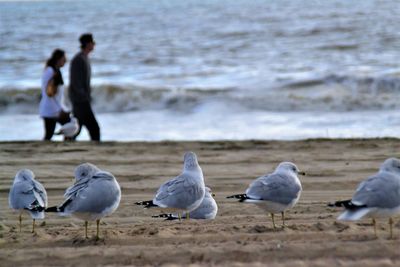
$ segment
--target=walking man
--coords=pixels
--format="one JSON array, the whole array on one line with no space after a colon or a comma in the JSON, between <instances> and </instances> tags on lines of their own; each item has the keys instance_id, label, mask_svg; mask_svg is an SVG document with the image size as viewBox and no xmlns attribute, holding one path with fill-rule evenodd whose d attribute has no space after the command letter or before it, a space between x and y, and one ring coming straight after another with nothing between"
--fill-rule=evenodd
<instances>
[{"instance_id":1,"label":"walking man","mask_svg":"<svg viewBox=\"0 0 400 267\"><path fill-rule=\"evenodd\" d=\"M79 40L81 44L81 51L75 55L70 64L70 80L69 95L72 105L72 112L79 122L79 130L74 139L78 136L83 125L88 129L92 141L100 141L100 129L97 121L94 115L91 105L91 67L89 59L89 54L94 50L95 42L91 33L85 33L80 36Z\"/></svg>"}]
</instances>

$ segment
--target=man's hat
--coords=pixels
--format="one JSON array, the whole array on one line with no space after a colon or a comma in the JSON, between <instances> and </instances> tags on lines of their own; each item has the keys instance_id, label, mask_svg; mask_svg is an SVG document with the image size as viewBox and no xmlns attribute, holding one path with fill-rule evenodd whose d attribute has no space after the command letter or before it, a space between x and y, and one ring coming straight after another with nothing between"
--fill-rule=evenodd
<instances>
[{"instance_id":1,"label":"man's hat","mask_svg":"<svg viewBox=\"0 0 400 267\"><path fill-rule=\"evenodd\" d=\"M83 47L90 43L95 43L93 37L94 36L90 33L84 33L86 34L82 34L79 39L80 42L82 47Z\"/></svg>"}]
</instances>

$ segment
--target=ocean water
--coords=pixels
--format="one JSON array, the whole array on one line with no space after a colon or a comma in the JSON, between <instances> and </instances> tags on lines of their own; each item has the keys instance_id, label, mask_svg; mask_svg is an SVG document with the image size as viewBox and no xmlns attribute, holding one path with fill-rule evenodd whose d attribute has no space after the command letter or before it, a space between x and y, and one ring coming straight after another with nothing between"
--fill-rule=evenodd
<instances>
[{"instance_id":1,"label":"ocean water","mask_svg":"<svg viewBox=\"0 0 400 267\"><path fill-rule=\"evenodd\" d=\"M94 108L101 127L103 140L129 141L134 140L170 140L267 139L288 140L321 137L341 138L388 137L400 137L400 111L400 2L394 0L358 1L339 0L321 1L269 0L236 1L210 0L201 1L187 0L150 1L146 0L91 1L0 1L0 140L40 140L43 135L43 123L38 114L41 76L45 62L55 48L64 48L70 60L79 49L78 36L84 32L92 32L96 40L95 50L91 55ZM67 85L69 81L69 61L62 70ZM78 139L88 140L85 130Z\"/></svg>"}]
</instances>

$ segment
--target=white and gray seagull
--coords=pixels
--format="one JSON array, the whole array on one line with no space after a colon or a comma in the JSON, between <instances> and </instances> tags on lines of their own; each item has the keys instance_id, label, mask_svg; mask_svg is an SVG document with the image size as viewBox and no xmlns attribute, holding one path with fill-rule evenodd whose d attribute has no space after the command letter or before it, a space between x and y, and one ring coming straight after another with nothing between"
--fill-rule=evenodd
<instances>
[{"instance_id":1,"label":"white and gray seagull","mask_svg":"<svg viewBox=\"0 0 400 267\"><path fill-rule=\"evenodd\" d=\"M79 124L77 118L73 117L71 117L70 121L61 126L61 128L54 134L57 135L63 135L67 138L71 138L75 136L78 133L79 129Z\"/></svg>"},{"instance_id":2,"label":"white and gray seagull","mask_svg":"<svg viewBox=\"0 0 400 267\"><path fill-rule=\"evenodd\" d=\"M342 201L338 201L332 204L327 204L330 206L341 206L345 208L345 211L336 219L346 221L355 221L367 217L372 218L375 236L377 236L376 229L376 218L382 218L389 217L390 235L391 239L393 236L393 221L392 217L400 213L400 160L396 158L388 158L382 164L378 172L360 183L351 199Z\"/></svg>"},{"instance_id":3,"label":"white and gray seagull","mask_svg":"<svg viewBox=\"0 0 400 267\"><path fill-rule=\"evenodd\" d=\"M44 219L45 215L44 210L47 206L47 194L45 189L41 183L36 180L34 174L31 170L27 169L22 169L17 172L13 183L10 189L9 196L9 206L13 209L19 211L19 229L21 233L22 214L24 211L28 212L31 216L33 220L32 227L32 233L36 232L35 231L35 219Z\"/></svg>"},{"instance_id":4,"label":"white and gray seagull","mask_svg":"<svg viewBox=\"0 0 400 267\"><path fill-rule=\"evenodd\" d=\"M214 198L213 199L214 194L212 194L211 190L209 187L205 187L206 191L205 190L205 195L199 207L189 213L189 217L192 219L203 219L210 220L215 219L216 216L218 211L218 207L216 202ZM162 214L153 216L152 217L166 218L166 220L172 220L179 219L178 215L176 214L167 214L166 213ZM182 217L184 217L187 215L183 212Z\"/></svg>"},{"instance_id":5,"label":"white and gray seagull","mask_svg":"<svg viewBox=\"0 0 400 267\"><path fill-rule=\"evenodd\" d=\"M226 197L229 198L235 198L239 199L239 202L250 203L255 204L266 211L271 214L274 229L276 228L274 218L274 213L281 213L284 228L285 222L284 214L285 210L292 208L298 201L300 197L302 189L298 174L305 175L305 173L300 171L294 163L288 162L281 162L273 173L262 176L253 181L247 189L245 194L239 194Z\"/></svg>"},{"instance_id":6,"label":"white and gray seagull","mask_svg":"<svg viewBox=\"0 0 400 267\"><path fill-rule=\"evenodd\" d=\"M116 179L111 173L101 170L94 165L89 163L85 163L78 166L75 170L75 184L69 187L64 194L65 200L61 205L46 209L46 212L56 212L62 216L67 216L71 215L85 221L85 237L88 238L87 231L88 221L96 221L97 227L96 238L99 239L99 227L100 219L113 213L118 208L121 197L121 189Z\"/></svg>"},{"instance_id":7,"label":"white and gray seagull","mask_svg":"<svg viewBox=\"0 0 400 267\"><path fill-rule=\"evenodd\" d=\"M147 208L157 207L171 213L177 212L180 219L182 213L185 212L188 218L191 211L195 210L202 202L205 194L205 188L204 179L201 167L199 166L196 154L193 152L187 152L184 156L184 164L182 173L174 178L161 185L156 194L153 200L136 202L137 205L143 205Z\"/></svg>"}]
</instances>

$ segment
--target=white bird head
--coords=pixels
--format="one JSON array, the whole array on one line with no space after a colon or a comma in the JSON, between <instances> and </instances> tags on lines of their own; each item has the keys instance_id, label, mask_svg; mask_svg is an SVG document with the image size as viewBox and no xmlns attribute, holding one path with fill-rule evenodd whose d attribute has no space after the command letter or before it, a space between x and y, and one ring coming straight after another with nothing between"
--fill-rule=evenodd
<instances>
[{"instance_id":1,"label":"white bird head","mask_svg":"<svg viewBox=\"0 0 400 267\"><path fill-rule=\"evenodd\" d=\"M190 152L186 152L184 156L184 168L185 170L189 170L200 167L199 166L196 154L194 152L188 151Z\"/></svg>"},{"instance_id":2,"label":"white bird head","mask_svg":"<svg viewBox=\"0 0 400 267\"><path fill-rule=\"evenodd\" d=\"M82 179L89 178L90 178L95 174L100 171L101 171L98 167L93 164L89 163L84 163L82 164L81 164L76 167L74 172L75 178L78 181Z\"/></svg>"},{"instance_id":3,"label":"white bird head","mask_svg":"<svg viewBox=\"0 0 400 267\"><path fill-rule=\"evenodd\" d=\"M291 172L297 175L299 174L301 175L305 175L305 173L299 170L297 166L294 163L290 162L281 162L276 169L277 170L282 170Z\"/></svg>"},{"instance_id":4,"label":"white bird head","mask_svg":"<svg viewBox=\"0 0 400 267\"><path fill-rule=\"evenodd\" d=\"M396 158L387 158L382 164L380 168L380 171L394 172L395 173L400 174L400 160Z\"/></svg>"},{"instance_id":5,"label":"white bird head","mask_svg":"<svg viewBox=\"0 0 400 267\"><path fill-rule=\"evenodd\" d=\"M27 181L34 180L35 175L34 174L30 169L20 169L16 174L14 181L14 183L16 182L23 181Z\"/></svg>"}]
</instances>

